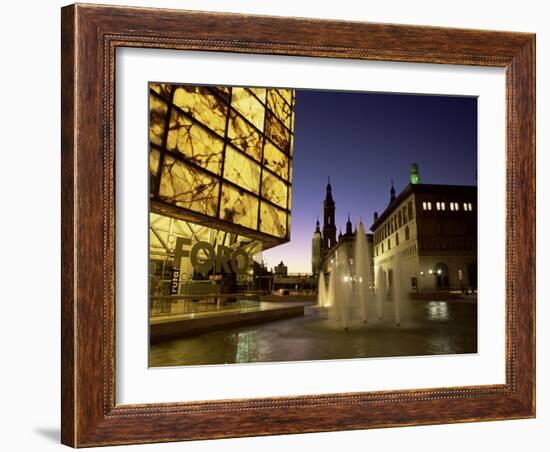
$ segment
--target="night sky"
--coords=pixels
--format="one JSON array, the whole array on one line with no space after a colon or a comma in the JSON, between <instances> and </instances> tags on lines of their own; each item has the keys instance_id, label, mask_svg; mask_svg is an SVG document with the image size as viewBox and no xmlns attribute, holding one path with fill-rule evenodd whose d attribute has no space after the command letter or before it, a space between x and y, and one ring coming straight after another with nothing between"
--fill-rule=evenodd
<instances>
[{"instance_id":1,"label":"night sky","mask_svg":"<svg viewBox=\"0 0 550 452\"><path fill-rule=\"evenodd\" d=\"M322 226L322 207L328 175L330 176L336 207L336 225L344 230L348 211L354 224L362 219L367 231L372 223L374 211L382 212L389 203L391 179L398 195L409 182L409 169L412 162L418 163L422 183L468 185L476 185L477 151L477 99L469 97L433 96L303 90L296 90L292 207L291 242L263 252L263 258L269 268L284 260L290 273L311 272L311 241L317 215Z\"/></svg>"}]
</instances>

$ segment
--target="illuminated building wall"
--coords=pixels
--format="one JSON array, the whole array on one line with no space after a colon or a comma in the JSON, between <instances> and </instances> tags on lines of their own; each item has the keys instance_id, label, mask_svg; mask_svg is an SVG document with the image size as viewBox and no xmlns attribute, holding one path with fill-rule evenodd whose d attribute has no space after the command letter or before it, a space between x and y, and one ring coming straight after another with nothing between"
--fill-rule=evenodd
<instances>
[{"instance_id":1,"label":"illuminated building wall","mask_svg":"<svg viewBox=\"0 0 550 452\"><path fill-rule=\"evenodd\" d=\"M294 107L294 91L285 89L210 87L150 84L150 189L151 211L220 228L223 222L225 228L261 240L265 248L289 241Z\"/></svg>"},{"instance_id":2,"label":"illuminated building wall","mask_svg":"<svg viewBox=\"0 0 550 452\"><path fill-rule=\"evenodd\" d=\"M371 229L374 235L374 265L377 278L387 288L392 287L394 271L398 263L405 286L408 290L460 290L477 288L477 187L411 183L392 201L381 215L376 217Z\"/></svg>"},{"instance_id":3,"label":"illuminated building wall","mask_svg":"<svg viewBox=\"0 0 550 452\"><path fill-rule=\"evenodd\" d=\"M192 268L190 256L193 244L207 242L218 252L245 250L251 257L261 251L288 241L290 237L290 227L294 100L294 90L208 86L189 86L151 83L149 87L150 111L149 139L150 143L150 274L158 279L166 280L166 272L174 271L179 274L180 281L196 279L196 268ZM208 272L211 279L216 273L227 273L227 269L214 267ZM176 252L182 243L186 246L181 261ZM198 254L202 260L209 258L208 253L203 250ZM152 284L152 294L156 291Z\"/></svg>"}]
</instances>

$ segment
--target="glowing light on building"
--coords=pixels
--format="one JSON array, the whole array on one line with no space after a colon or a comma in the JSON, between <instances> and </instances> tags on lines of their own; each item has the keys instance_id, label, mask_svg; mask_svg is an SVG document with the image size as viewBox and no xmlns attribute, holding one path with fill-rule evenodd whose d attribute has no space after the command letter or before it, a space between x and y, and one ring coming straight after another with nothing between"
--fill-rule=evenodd
<instances>
[{"instance_id":1,"label":"glowing light on building","mask_svg":"<svg viewBox=\"0 0 550 452\"><path fill-rule=\"evenodd\" d=\"M290 226L295 94L293 90L285 89L174 85L161 83L149 83L150 128L149 135L150 259L152 292L165 294L167 274L171 271L171 294L186 292L181 283L199 278L220 281L219 274L237 273L239 278L253 279L251 268L246 269L243 265L252 265L254 255L266 249L290 241ZM164 285L155 292L155 283Z\"/></svg>"},{"instance_id":2,"label":"glowing light on building","mask_svg":"<svg viewBox=\"0 0 550 452\"><path fill-rule=\"evenodd\" d=\"M290 225L294 100L294 90L276 89L151 84L150 88L150 189L151 211L157 213L218 227L223 223L228 230L246 234L263 242L267 247L288 241Z\"/></svg>"}]
</instances>

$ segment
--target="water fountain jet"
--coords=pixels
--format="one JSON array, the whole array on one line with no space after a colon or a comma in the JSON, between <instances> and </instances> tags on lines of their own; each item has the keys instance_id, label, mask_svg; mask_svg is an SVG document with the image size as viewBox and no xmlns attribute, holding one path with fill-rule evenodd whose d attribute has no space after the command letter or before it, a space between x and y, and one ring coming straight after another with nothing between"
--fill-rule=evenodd
<instances>
[{"instance_id":1,"label":"water fountain jet","mask_svg":"<svg viewBox=\"0 0 550 452\"><path fill-rule=\"evenodd\" d=\"M385 315L384 300L393 303L393 316L396 327L402 323L402 303L408 296L403 279L402 263L399 254L395 255L392 268L388 270L390 279L388 284L385 271L381 268L377 268L374 277L369 256L369 245L363 224L359 223L352 247L349 242L340 244L331 258L332 264L327 288L325 284L325 278L322 273L319 277L319 285L318 306L328 309L328 319L339 323L346 330L354 320L359 320L366 324L371 320L370 308L372 304L377 312L378 321L382 321ZM376 290L371 290L374 285Z\"/></svg>"},{"instance_id":2,"label":"water fountain jet","mask_svg":"<svg viewBox=\"0 0 550 452\"><path fill-rule=\"evenodd\" d=\"M319 275L318 282L318 301L317 305L322 308L327 304L327 289L325 283L324 273L321 271Z\"/></svg>"}]
</instances>

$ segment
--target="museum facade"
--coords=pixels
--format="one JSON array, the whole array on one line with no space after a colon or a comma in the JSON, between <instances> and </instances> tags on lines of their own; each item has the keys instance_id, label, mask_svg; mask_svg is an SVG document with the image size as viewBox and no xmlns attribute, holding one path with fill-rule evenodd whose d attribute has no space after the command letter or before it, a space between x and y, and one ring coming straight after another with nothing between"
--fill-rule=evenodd
<instances>
[{"instance_id":1,"label":"museum facade","mask_svg":"<svg viewBox=\"0 0 550 452\"><path fill-rule=\"evenodd\" d=\"M293 90L213 86L192 86L151 83L149 87L150 110L149 253L150 297L185 296L244 292L253 288L255 267L262 251L289 241L290 229L292 165L295 94Z\"/></svg>"}]
</instances>

